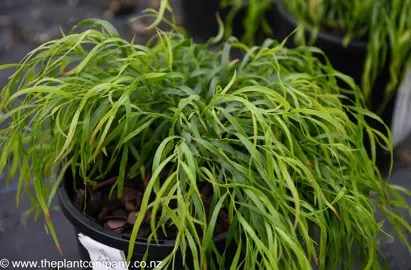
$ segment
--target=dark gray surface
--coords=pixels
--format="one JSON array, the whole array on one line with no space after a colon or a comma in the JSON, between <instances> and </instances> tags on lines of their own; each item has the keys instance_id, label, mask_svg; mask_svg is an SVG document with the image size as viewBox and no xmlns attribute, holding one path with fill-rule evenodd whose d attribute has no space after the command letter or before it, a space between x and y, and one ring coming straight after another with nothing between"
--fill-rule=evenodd
<instances>
[{"instance_id":1,"label":"dark gray surface","mask_svg":"<svg viewBox=\"0 0 411 270\"><path fill-rule=\"evenodd\" d=\"M0 195L0 259L6 258L10 261L39 261L46 258L48 261L79 260L76 245L74 233L71 226L56 206L51 209L51 214L55 228L63 250L63 255L61 255L55 246L51 236L47 235L44 226L43 218L40 218L36 223L30 218L25 225L23 215L25 210L30 204L25 199L19 209L15 209L15 195L13 191L8 193Z\"/></svg>"},{"instance_id":2,"label":"dark gray surface","mask_svg":"<svg viewBox=\"0 0 411 270\"><path fill-rule=\"evenodd\" d=\"M399 241L396 235L393 235L393 238L388 237L382 233L377 241L385 254L389 270L411 270L411 259L410 254L406 246ZM411 190L411 164L398 164L401 163L397 161L398 166L395 168L393 173L391 177L388 181L393 184L401 186ZM386 223L383 228L389 233L390 224ZM408 243L411 243L411 235L407 233ZM381 220L381 216L379 212L377 212L376 217L377 219ZM408 213L408 224L411 224L411 220ZM411 204L411 200L409 197L407 201L410 206ZM407 141L410 142L409 138Z\"/></svg>"},{"instance_id":3,"label":"dark gray surface","mask_svg":"<svg viewBox=\"0 0 411 270\"><path fill-rule=\"evenodd\" d=\"M60 37L59 26L67 32L73 24L82 19L92 17L103 17L109 0L0 0L0 64L15 62L19 61L24 55L40 43L50 39ZM43 259L59 261L65 260L79 260L75 241L76 237L72 227L64 217L57 205L52 208L51 214L63 251L63 255L59 254L50 236L46 234L43 221L41 217L37 223L29 219L27 225L22 224L23 215L29 204L28 200L24 199L19 209L15 209L15 192L12 185L11 189L4 188L5 175L0 175L0 259L5 258L12 260L30 260L39 261ZM411 137L398 148L394 172L389 182L411 189ZM396 270L411 270L411 258L407 250L397 239L391 240L381 237L381 246L387 257L389 269ZM113 18L112 21L125 38L132 37L133 30L138 34L143 25L130 25L128 21L129 17ZM5 84L11 71L0 71L0 87ZM155 5L156 1L141 1L140 10L150 4ZM0 125L0 129L5 126Z\"/></svg>"}]
</instances>

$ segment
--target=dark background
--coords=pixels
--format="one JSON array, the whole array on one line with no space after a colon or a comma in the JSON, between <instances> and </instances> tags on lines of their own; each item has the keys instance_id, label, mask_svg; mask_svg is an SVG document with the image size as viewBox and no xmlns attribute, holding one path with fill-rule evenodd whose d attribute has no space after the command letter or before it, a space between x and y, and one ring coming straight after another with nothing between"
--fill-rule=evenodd
<instances>
[{"instance_id":1,"label":"dark background","mask_svg":"<svg viewBox=\"0 0 411 270\"><path fill-rule=\"evenodd\" d=\"M125 38L129 39L136 33L136 42L144 42L149 34L142 31L144 23L130 23L129 19L148 7L158 8L159 0L131 0L136 2L136 9L127 15L114 16L115 9L110 0L0 0L0 64L18 62L28 52L44 42L61 36L60 26L66 34L70 28L82 19L94 17L109 19ZM61 256L54 245L51 236L47 235L41 218L35 223L31 218L25 225L23 215L29 204L29 200L23 200L20 208L16 209L15 196L15 190L13 186L5 188L6 171L0 177L0 259L5 258L9 260L30 260L39 261L44 258L50 261L79 260L76 244L76 237L71 226L62 214L57 201L51 210L51 215L62 246L64 256ZM395 153L395 164L393 173L389 181L395 184L411 189L411 136L398 147ZM380 244L387 257L389 269L396 270L411 270L411 257L405 247L395 239L381 238ZM182 23L182 16L178 1L173 1L178 24ZM4 86L10 73L9 71L0 71L0 87ZM411 243L411 235L407 239ZM4 122L0 127L4 128Z\"/></svg>"}]
</instances>

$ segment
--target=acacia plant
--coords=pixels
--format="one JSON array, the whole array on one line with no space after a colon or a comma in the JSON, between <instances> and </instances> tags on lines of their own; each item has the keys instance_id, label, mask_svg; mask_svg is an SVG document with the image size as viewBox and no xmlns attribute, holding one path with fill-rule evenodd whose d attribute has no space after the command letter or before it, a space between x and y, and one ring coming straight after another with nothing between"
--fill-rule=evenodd
<instances>
[{"instance_id":1,"label":"acacia plant","mask_svg":"<svg viewBox=\"0 0 411 270\"><path fill-rule=\"evenodd\" d=\"M112 173L118 176L112 191L121 195L125 179L136 181L148 180L141 206L131 237L128 256L132 254L135 240L145 214L150 208L152 233L146 241L156 241L158 231L166 231L170 223L177 228L175 249L161 264L171 270L175 254L192 255L193 269L217 269L224 264L224 253L219 253L213 241L217 215L224 208L228 214L227 246L235 242L236 254L230 263L232 269L311 269L313 262L322 270L343 263L347 269L359 258L364 269L379 269L377 238L384 226L374 218L375 209L380 206L402 240L406 240L403 230L411 231L404 218L396 211L408 208L401 194L410 192L384 181L376 168L374 158L368 156L363 144L363 136L369 136L374 144L379 142L391 149L390 140L368 126L363 116L379 118L363 108L358 87L347 77L306 53L321 54L318 49L307 47L288 49L269 39L260 47L249 48L232 37L217 51L210 50L209 45L220 40L214 37L208 44L194 44L179 27L165 33L157 28L157 34L144 46L122 39L111 24L98 20L85 20L62 38L45 43L30 53L18 65L5 65L0 68L17 67L16 71L1 92L1 122L8 121L8 127L1 131L1 145L0 172L7 166L11 176L19 174L17 200L24 195L34 198L31 211L45 214L47 224L58 246L49 212L52 199L62 181L74 181L64 177L66 170L70 170L87 186L92 186ZM199 183L209 183L213 189L210 212L207 213L198 187ZM244 49L245 58L229 60L232 47ZM341 98L351 92L358 98L350 105L342 105ZM338 80L344 80L351 89L340 89Z\"/></svg>"}]
</instances>

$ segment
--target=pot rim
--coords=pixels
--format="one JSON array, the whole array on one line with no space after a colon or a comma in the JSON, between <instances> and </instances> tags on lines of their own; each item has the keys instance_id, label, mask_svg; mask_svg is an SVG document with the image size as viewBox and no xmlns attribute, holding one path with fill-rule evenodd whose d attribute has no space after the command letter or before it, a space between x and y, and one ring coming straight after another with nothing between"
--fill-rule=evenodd
<instances>
[{"instance_id":1,"label":"pot rim","mask_svg":"<svg viewBox=\"0 0 411 270\"><path fill-rule=\"evenodd\" d=\"M299 24L297 20L288 12L283 3L284 0L280 0L275 2L276 8L279 14L289 23L295 28L297 28ZM327 42L337 46L343 46L343 38L337 37L339 36L332 35L322 31L318 31L317 37ZM364 41L356 39L354 39L346 46L344 47L351 49L357 49L366 50L368 46L368 43ZM306 27L306 32L308 31L312 31L310 27Z\"/></svg>"},{"instance_id":2,"label":"pot rim","mask_svg":"<svg viewBox=\"0 0 411 270\"><path fill-rule=\"evenodd\" d=\"M83 232L82 227L85 227L95 235L100 235L100 236L109 240L114 241L123 245L128 245L130 242L130 237L112 231L94 222L81 213L74 205L68 194L65 183L66 183L65 178L64 178L58 189L57 194L59 200L62 207L63 212L72 225L80 232ZM159 240L157 244L153 239L151 243L147 243L147 238L139 238L137 237L134 244L135 246L140 245L151 247L161 247L170 248L175 246L176 240ZM221 242L227 239L228 232L226 232L215 236L213 239L214 242Z\"/></svg>"}]
</instances>

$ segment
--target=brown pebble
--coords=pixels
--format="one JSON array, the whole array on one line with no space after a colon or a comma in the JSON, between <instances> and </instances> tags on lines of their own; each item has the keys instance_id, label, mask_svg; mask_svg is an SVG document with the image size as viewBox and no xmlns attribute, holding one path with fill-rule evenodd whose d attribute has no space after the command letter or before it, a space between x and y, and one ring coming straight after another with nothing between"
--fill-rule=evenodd
<instances>
[{"instance_id":1,"label":"brown pebble","mask_svg":"<svg viewBox=\"0 0 411 270\"><path fill-rule=\"evenodd\" d=\"M109 212L109 208L105 207L103 208L102 208L99 214L98 220L100 221L104 219L108 216Z\"/></svg>"},{"instance_id":2,"label":"brown pebble","mask_svg":"<svg viewBox=\"0 0 411 270\"><path fill-rule=\"evenodd\" d=\"M127 211L132 212L134 212L138 210L135 203L133 202L135 201L125 201L125 209L126 207Z\"/></svg>"},{"instance_id":3,"label":"brown pebble","mask_svg":"<svg viewBox=\"0 0 411 270\"><path fill-rule=\"evenodd\" d=\"M107 220L115 219L122 220L127 220L128 215L128 211L124 209L120 208L121 209L116 209L110 212L105 218Z\"/></svg>"},{"instance_id":4,"label":"brown pebble","mask_svg":"<svg viewBox=\"0 0 411 270\"><path fill-rule=\"evenodd\" d=\"M128 211L124 209L120 208L121 209L117 209L111 212L105 219L112 219L127 220L128 215Z\"/></svg>"},{"instance_id":5,"label":"brown pebble","mask_svg":"<svg viewBox=\"0 0 411 270\"><path fill-rule=\"evenodd\" d=\"M114 230L115 232L119 233L123 232L124 228L122 227L120 228L118 228Z\"/></svg>"},{"instance_id":6,"label":"brown pebble","mask_svg":"<svg viewBox=\"0 0 411 270\"><path fill-rule=\"evenodd\" d=\"M113 211L112 211L111 215L114 216L120 216L118 217L126 216L124 217L128 216L128 211L124 209L123 209L119 208L121 209L117 209Z\"/></svg>"},{"instance_id":7,"label":"brown pebble","mask_svg":"<svg viewBox=\"0 0 411 270\"><path fill-rule=\"evenodd\" d=\"M124 220L114 219L110 219L105 223L105 227L111 229L111 230L115 230L123 228L126 224L126 221Z\"/></svg>"},{"instance_id":8,"label":"brown pebble","mask_svg":"<svg viewBox=\"0 0 411 270\"><path fill-rule=\"evenodd\" d=\"M122 199L125 201L129 201L134 200L136 199L138 195L138 191L134 189L130 188L124 187L123 192L121 198Z\"/></svg>"},{"instance_id":9,"label":"brown pebble","mask_svg":"<svg viewBox=\"0 0 411 270\"><path fill-rule=\"evenodd\" d=\"M129 214L127 219L127 223L134 225L136 221L138 212L132 212L130 213Z\"/></svg>"},{"instance_id":10,"label":"brown pebble","mask_svg":"<svg viewBox=\"0 0 411 270\"><path fill-rule=\"evenodd\" d=\"M106 220L116 219L121 220L127 220L127 216L114 216L108 215L110 216L106 216L105 219Z\"/></svg>"}]
</instances>

